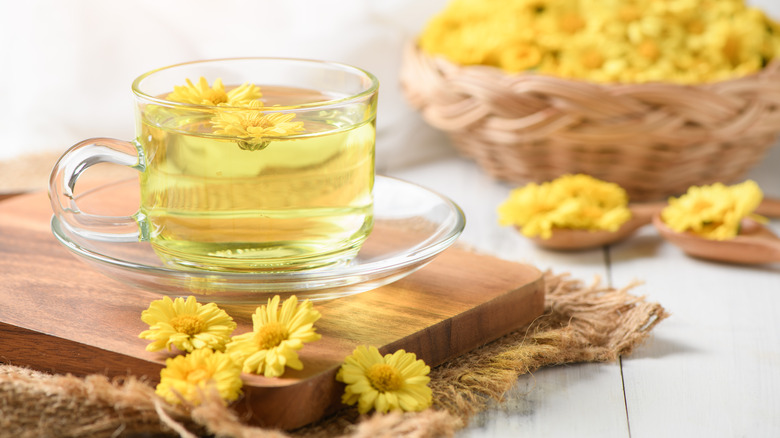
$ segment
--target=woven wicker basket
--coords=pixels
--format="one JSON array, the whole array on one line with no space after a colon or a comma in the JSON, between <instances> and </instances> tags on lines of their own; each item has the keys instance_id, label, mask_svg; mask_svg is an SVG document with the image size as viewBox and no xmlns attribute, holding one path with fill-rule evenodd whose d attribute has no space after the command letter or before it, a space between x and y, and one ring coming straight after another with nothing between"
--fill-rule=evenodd
<instances>
[{"instance_id":1,"label":"woven wicker basket","mask_svg":"<svg viewBox=\"0 0 780 438\"><path fill-rule=\"evenodd\" d=\"M496 68L484 66L457 66L443 59L430 57L410 44L405 51L401 71L401 85L410 104L419 110L427 123L448 133L458 151L471 158L497 179L518 183L547 181L568 173L582 173L620 184L634 201L654 200L682 193L690 186L738 180L765 155L780 134L780 62L775 61L758 74L729 81L692 86L659 83L603 85L532 74L509 75Z\"/></svg>"}]
</instances>

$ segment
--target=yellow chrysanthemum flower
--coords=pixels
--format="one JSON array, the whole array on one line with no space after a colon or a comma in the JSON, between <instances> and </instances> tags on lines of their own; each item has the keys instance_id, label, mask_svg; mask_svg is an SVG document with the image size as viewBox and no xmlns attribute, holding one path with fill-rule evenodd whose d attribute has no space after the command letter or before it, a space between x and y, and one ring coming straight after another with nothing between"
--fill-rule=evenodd
<instances>
[{"instance_id":1,"label":"yellow chrysanthemum flower","mask_svg":"<svg viewBox=\"0 0 780 438\"><path fill-rule=\"evenodd\" d=\"M177 356L166 360L166 366L160 373L161 379L156 388L156 394L162 397L169 403L176 404L185 401L197 406L214 391L224 401L232 401L237 399L241 393L243 382L241 378L241 368L226 354L206 348L197 350L185 356Z\"/></svg>"},{"instance_id":2,"label":"yellow chrysanthemum flower","mask_svg":"<svg viewBox=\"0 0 780 438\"><path fill-rule=\"evenodd\" d=\"M681 232L689 231L709 239L718 240L725 240L735 237L739 232L741 220L752 214L762 200L763 194L757 183L750 179L742 183L730 186L719 183L707 186L691 186L686 193L678 198L670 198L668 206L662 210L661 216L665 224L674 231Z\"/></svg>"},{"instance_id":3,"label":"yellow chrysanthemum flower","mask_svg":"<svg viewBox=\"0 0 780 438\"><path fill-rule=\"evenodd\" d=\"M267 377L277 377L283 375L286 366L299 371L304 367L299 358L297 351L301 349L304 343L320 340L321 335L315 332L314 324L321 316L308 299L299 304L296 297L292 296L279 307L280 299L278 295L268 300L268 304L259 307L252 316L254 331L233 337L231 342L227 344L226 351L236 362L243 364L243 371L253 373L262 374Z\"/></svg>"},{"instance_id":4,"label":"yellow chrysanthemum flower","mask_svg":"<svg viewBox=\"0 0 780 438\"><path fill-rule=\"evenodd\" d=\"M260 88L253 84L246 83L229 91L226 91L221 79L215 79L213 86L209 86L208 81L201 76L197 84L193 84L190 79L186 79L187 86L174 86L174 92L167 94L167 99L176 102L215 106L244 106L263 97Z\"/></svg>"},{"instance_id":5,"label":"yellow chrysanthemum flower","mask_svg":"<svg viewBox=\"0 0 780 438\"><path fill-rule=\"evenodd\" d=\"M562 77L584 79L596 82L624 82L641 83L655 81L679 83L703 83L738 77L757 71L780 54L780 34L777 23L742 0L451 0L443 11L428 22L418 41L420 48L431 55L440 55L457 64L466 65L480 64L498 67L509 73L530 71Z\"/></svg>"},{"instance_id":6,"label":"yellow chrysanthemum flower","mask_svg":"<svg viewBox=\"0 0 780 438\"><path fill-rule=\"evenodd\" d=\"M499 224L519 227L522 233L528 237L539 236L543 238L551 237L553 228L561 228L615 231L632 216L628 208L628 197L624 189L613 183L604 182L587 175L565 175L554 180L540 184L532 183L513 190L506 201L498 207Z\"/></svg>"},{"instance_id":7,"label":"yellow chrysanthemum flower","mask_svg":"<svg viewBox=\"0 0 780 438\"><path fill-rule=\"evenodd\" d=\"M229 315L213 303L203 305L197 302L193 296L189 296L186 300L180 297L173 300L167 296L159 300L153 301L148 308L142 312L141 320L149 325L149 329L142 332L138 337L153 341L146 347L146 351L156 351L167 348L170 352L172 345L182 351L188 352L203 348L211 348L217 350L223 350L233 331L237 325Z\"/></svg>"},{"instance_id":8,"label":"yellow chrysanthemum flower","mask_svg":"<svg viewBox=\"0 0 780 438\"><path fill-rule=\"evenodd\" d=\"M432 405L432 390L428 387L430 367L421 360L417 359L415 354L399 350L392 354L388 354L383 357L375 347L359 346L346 358L337 375L337 380L346 384L345 392L342 397L342 402L349 405L357 403L359 413L364 414L372 409L382 413L393 411L422 411Z\"/></svg>"},{"instance_id":9,"label":"yellow chrysanthemum flower","mask_svg":"<svg viewBox=\"0 0 780 438\"><path fill-rule=\"evenodd\" d=\"M247 106L248 110L230 111L222 111L212 118L212 124L215 134L243 139L238 143L242 149L255 150L260 149L268 144L269 138L287 136L301 132L305 129L302 121L291 121L297 116L293 113L265 113L261 111L264 107L260 101L253 101Z\"/></svg>"}]
</instances>

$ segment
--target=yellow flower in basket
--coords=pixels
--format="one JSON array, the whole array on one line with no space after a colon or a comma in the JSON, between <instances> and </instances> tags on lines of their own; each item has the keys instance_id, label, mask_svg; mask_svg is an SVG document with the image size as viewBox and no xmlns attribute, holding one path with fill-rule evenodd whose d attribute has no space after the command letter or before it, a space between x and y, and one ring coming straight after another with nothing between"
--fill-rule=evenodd
<instances>
[{"instance_id":1,"label":"yellow flower in basket","mask_svg":"<svg viewBox=\"0 0 780 438\"><path fill-rule=\"evenodd\" d=\"M641 83L657 81L677 83L705 83L743 76L760 70L780 53L780 27L760 10L747 6L743 0L452 0L444 10L430 21L419 39L419 47L430 55L440 55L457 64L496 66L510 73L532 71L562 77L605 83Z\"/></svg>"}]
</instances>

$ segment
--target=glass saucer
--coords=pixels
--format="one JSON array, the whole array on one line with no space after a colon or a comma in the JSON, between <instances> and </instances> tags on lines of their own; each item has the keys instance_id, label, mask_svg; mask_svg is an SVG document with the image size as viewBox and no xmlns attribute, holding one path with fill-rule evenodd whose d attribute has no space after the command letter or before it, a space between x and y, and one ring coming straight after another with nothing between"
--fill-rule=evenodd
<instances>
[{"instance_id":1,"label":"glass saucer","mask_svg":"<svg viewBox=\"0 0 780 438\"><path fill-rule=\"evenodd\" d=\"M177 270L163 264L157 257L148 242L116 243L88 240L70 231L54 216L51 222L52 230L57 239L77 256L107 276L136 288L172 297L193 295L201 302L248 304L263 303L270 297L277 294L283 298L294 294L300 299L325 300L361 293L390 283L408 275L424 266L456 240L465 226L465 218L460 208L450 200L423 187L394 178L377 176L375 184L374 229L355 258L348 263L321 269L280 273L196 271ZM79 206L89 205L100 206L102 214L119 216L131 213L137 208L138 179L134 178L100 186L78 195Z\"/></svg>"}]
</instances>

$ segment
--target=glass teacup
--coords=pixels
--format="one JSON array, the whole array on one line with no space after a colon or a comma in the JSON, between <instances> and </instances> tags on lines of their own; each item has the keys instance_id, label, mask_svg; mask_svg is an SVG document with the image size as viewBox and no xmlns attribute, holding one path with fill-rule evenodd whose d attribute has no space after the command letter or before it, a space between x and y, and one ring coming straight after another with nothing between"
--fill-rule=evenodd
<instances>
[{"instance_id":1,"label":"glass teacup","mask_svg":"<svg viewBox=\"0 0 780 438\"><path fill-rule=\"evenodd\" d=\"M139 240L149 241L160 258L172 266L194 269L249 271L281 271L317 268L345 262L355 255L372 229L375 135L378 81L371 73L343 64L293 59L243 58L185 63L155 70L138 77L131 86L135 97L137 139L132 142L101 138L82 141L67 151L52 171L50 194L55 215L74 232L88 238L116 242ZM76 181L85 168L104 161L136 168L140 173L141 206L133 217L111 218L80 212L72 196Z\"/></svg>"}]
</instances>

